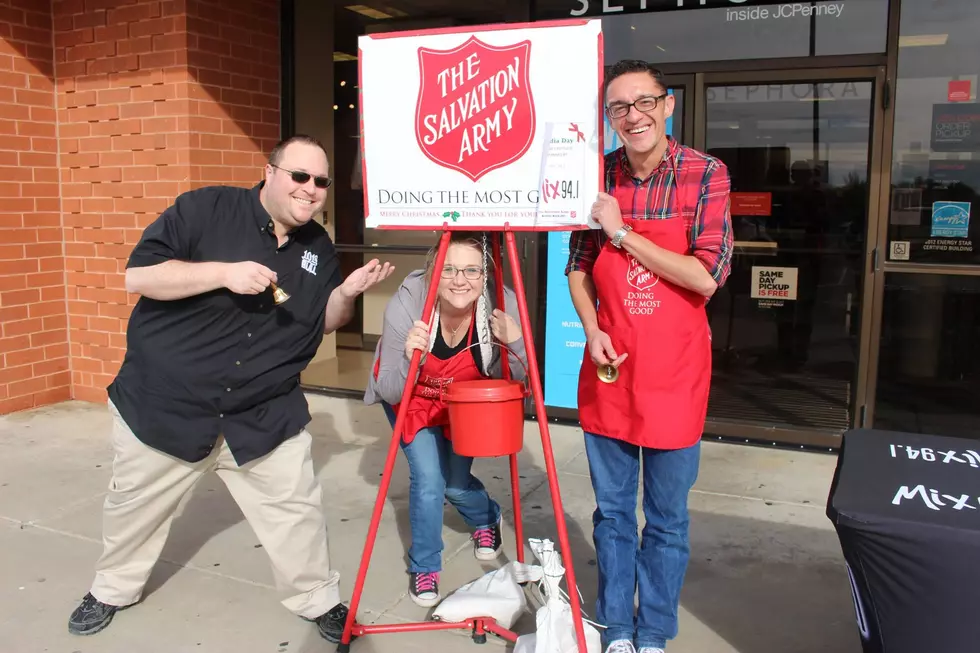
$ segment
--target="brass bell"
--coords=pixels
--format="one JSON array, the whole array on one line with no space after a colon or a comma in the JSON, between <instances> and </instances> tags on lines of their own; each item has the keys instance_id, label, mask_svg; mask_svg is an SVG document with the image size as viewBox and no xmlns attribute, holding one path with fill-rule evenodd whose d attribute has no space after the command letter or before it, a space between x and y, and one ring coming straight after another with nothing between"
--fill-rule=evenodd
<instances>
[{"instance_id":1,"label":"brass bell","mask_svg":"<svg viewBox=\"0 0 980 653\"><path fill-rule=\"evenodd\" d=\"M279 287L275 284L270 282L271 286L273 290L273 296L275 304L278 305L282 304L287 301L291 297L288 293Z\"/></svg>"},{"instance_id":2,"label":"brass bell","mask_svg":"<svg viewBox=\"0 0 980 653\"><path fill-rule=\"evenodd\" d=\"M613 383L619 378L619 372L618 368L611 365L605 365L597 367L597 373L599 380L605 383Z\"/></svg>"}]
</instances>

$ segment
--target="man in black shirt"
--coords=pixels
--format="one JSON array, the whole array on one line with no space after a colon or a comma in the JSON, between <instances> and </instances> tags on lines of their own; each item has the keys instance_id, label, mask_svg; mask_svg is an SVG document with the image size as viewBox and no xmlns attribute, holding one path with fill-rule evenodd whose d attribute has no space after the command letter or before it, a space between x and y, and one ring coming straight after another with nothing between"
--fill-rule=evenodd
<instances>
[{"instance_id":1,"label":"man in black shirt","mask_svg":"<svg viewBox=\"0 0 980 653\"><path fill-rule=\"evenodd\" d=\"M316 623L323 638L339 643L348 611L339 598L339 574L330 568L320 490L311 459L310 413L298 377L317 351L325 332L334 331L351 319L356 297L389 276L394 267L373 260L342 281L337 253L325 229L312 218L323 208L329 183L327 153L312 137L297 136L280 143L271 153L263 181L254 188L208 187L185 193L145 230L127 263L126 289L140 295L127 326L127 350L121 369L108 389L114 451L113 476L104 507L104 549L91 590L69 619L69 631L83 636L107 627L117 609L139 602L146 581L164 546L177 504L203 474L213 469L227 486L270 557L286 608ZM290 296L283 302L276 302L276 287Z\"/></svg>"}]
</instances>

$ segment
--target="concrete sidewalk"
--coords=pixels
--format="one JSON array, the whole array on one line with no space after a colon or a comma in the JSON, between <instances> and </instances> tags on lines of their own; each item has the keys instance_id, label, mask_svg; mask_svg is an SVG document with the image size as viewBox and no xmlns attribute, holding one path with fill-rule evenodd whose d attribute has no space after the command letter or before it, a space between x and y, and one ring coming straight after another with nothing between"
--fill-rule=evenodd
<instances>
[{"instance_id":1,"label":"concrete sidewalk","mask_svg":"<svg viewBox=\"0 0 980 653\"><path fill-rule=\"evenodd\" d=\"M101 504L110 478L109 417L104 406L72 402L0 418L0 650L4 653L178 653L327 653L337 648L321 639L312 625L291 615L278 602L267 557L223 485L212 475L205 478L184 503L142 603L117 614L109 629L89 638L69 636L66 620L92 582L92 567L101 552ZM671 653L860 653L849 586L837 539L823 511L836 459L829 455L704 443L700 478L692 498L692 559L682 597L681 634L670 646ZM343 597L350 597L391 433L381 410L352 401L310 395L315 462L323 483L333 564L343 572ZM405 564L408 478L404 457L400 454L359 613L361 623L391 623L427 617L408 597ZM551 432L579 583L588 615L594 612L596 572L591 534L592 494L580 431L553 425ZM528 422L521 462L521 487L526 537L556 537L537 424ZM373 636L354 642L352 653L502 650L508 644L492 636L485 647L477 647L463 631ZM492 568L475 560L461 519L446 511L444 594ZM473 470L506 508L504 562L513 554L508 465L502 460L477 460ZM521 633L534 629L529 615L514 628Z\"/></svg>"}]
</instances>

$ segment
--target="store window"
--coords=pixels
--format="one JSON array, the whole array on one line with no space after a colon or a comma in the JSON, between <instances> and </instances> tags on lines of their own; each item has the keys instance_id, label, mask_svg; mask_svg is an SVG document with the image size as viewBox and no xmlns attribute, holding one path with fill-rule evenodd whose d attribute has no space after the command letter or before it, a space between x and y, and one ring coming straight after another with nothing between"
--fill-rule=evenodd
<instances>
[{"instance_id":1,"label":"store window","mask_svg":"<svg viewBox=\"0 0 980 653\"><path fill-rule=\"evenodd\" d=\"M978 72L980 68L980 43L976 34L978 0L904 0L902 4L895 109L895 124L891 206L888 229L890 261L935 264L978 264L980 259L976 244L979 234L972 208L976 207L980 188L980 106L977 102Z\"/></svg>"},{"instance_id":2,"label":"store window","mask_svg":"<svg viewBox=\"0 0 980 653\"><path fill-rule=\"evenodd\" d=\"M957 437L980 438L980 404L976 401L980 393L980 276L890 273L886 277L880 345L877 396L874 427L879 429L938 434Z\"/></svg>"},{"instance_id":3,"label":"store window","mask_svg":"<svg viewBox=\"0 0 980 653\"><path fill-rule=\"evenodd\" d=\"M664 0L537 0L534 10L536 19L571 18L577 16L602 17L606 60L613 61L626 58L654 61L659 64L690 62L883 53L886 47L888 0L824 0L800 3L775 3L764 0L713 0L709 2Z\"/></svg>"}]
</instances>

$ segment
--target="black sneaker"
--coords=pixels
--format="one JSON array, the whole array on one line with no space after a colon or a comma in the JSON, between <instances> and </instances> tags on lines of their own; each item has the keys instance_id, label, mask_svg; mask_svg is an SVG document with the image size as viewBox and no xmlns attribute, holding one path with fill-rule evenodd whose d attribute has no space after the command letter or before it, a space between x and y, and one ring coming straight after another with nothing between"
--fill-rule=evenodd
<instances>
[{"instance_id":1,"label":"black sneaker","mask_svg":"<svg viewBox=\"0 0 980 653\"><path fill-rule=\"evenodd\" d=\"M121 608L100 602L89 592L69 618L69 633L76 635L91 635L99 632L109 625L114 615Z\"/></svg>"},{"instance_id":2,"label":"black sneaker","mask_svg":"<svg viewBox=\"0 0 980 653\"><path fill-rule=\"evenodd\" d=\"M344 630L348 616L349 608L343 604L338 604L326 613L314 620L322 637L332 643L340 643Z\"/></svg>"},{"instance_id":3,"label":"black sneaker","mask_svg":"<svg viewBox=\"0 0 980 653\"><path fill-rule=\"evenodd\" d=\"M412 600L418 605L422 607L431 607L436 605L439 601L439 572L410 572L409 590Z\"/></svg>"},{"instance_id":4,"label":"black sneaker","mask_svg":"<svg viewBox=\"0 0 980 653\"><path fill-rule=\"evenodd\" d=\"M502 548L502 541L500 525L500 520L492 526L487 528L477 529L472 536L474 543L474 554L477 559L483 561L491 561L495 559L500 555Z\"/></svg>"}]
</instances>

